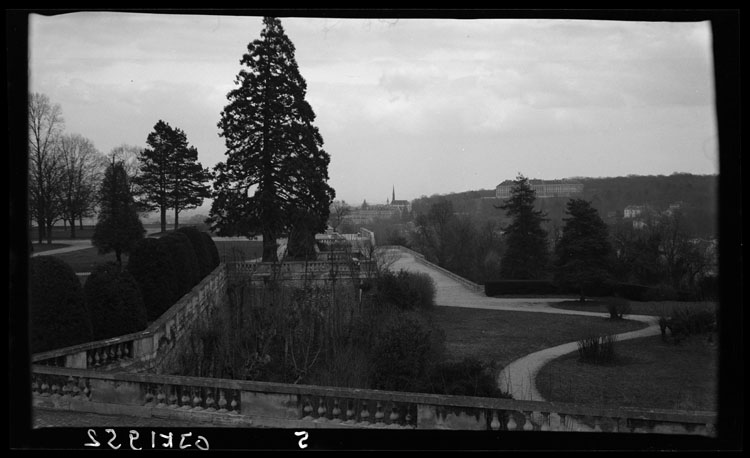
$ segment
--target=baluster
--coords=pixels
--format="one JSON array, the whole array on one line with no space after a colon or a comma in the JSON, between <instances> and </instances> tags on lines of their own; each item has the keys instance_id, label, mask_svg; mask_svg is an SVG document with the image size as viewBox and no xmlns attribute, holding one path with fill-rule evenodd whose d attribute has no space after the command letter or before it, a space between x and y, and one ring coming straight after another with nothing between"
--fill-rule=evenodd
<instances>
[{"instance_id":1,"label":"baluster","mask_svg":"<svg viewBox=\"0 0 750 458\"><path fill-rule=\"evenodd\" d=\"M93 367L97 367L99 364L100 359L99 356L99 349L94 349L96 350L92 350L92 362Z\"/></svg>"},{"instance_id":2,"label":"baluster","mask_svg":"<svg viewBox=\"0 0 750 458\"><path fill-rule=\"evenodd\" d=\"M394 404L392 408L392 411L389 417L391 425L397 425L399 424L398 419L399 421L399 414L397 406Z\"/></svg>"},{"instance_id":3,"label":"baluster","mask_svg":"<svg viewBox=\"0 0 750 458\"><path fill-rule=\"evenodd\" d=\"M369 424L369 418L370 414L368 410L367 401L363 401L362 404L362 410L360 413L360 422L364 423L365 424Z\"/></svg>"},{"instance_id":4,"label":"baluster","mask_svg":"<svg viewBox=\"0 0 750 458\"><path fill-rule=\"evenodd\" d=\"M32 383L31 385L33 394L39 394L39 386L35 378L33 381L32 379Z\"/></svg>"},{"instance_id":5,"label":"baluster","mask_svg":"<svg viewBox=\"0 0 750 458\"><path fill-rule=\"evenodd\" d=\"M185 387L181 387L180 390L182 392L182 396L180 398L180 408L183 410L190 410L192 407L191 402L191 398L188 393L189 393L189 389Z\"/></svg>"},{"instance_id":6,"label":"baluster","mask_svg":"<svg viewBox=\"0 0 750 458\"><path fill-rule=\"evenodd\" d=\"M169 404L169 408L173 409L177 409L178 408L177 401L178 403L178 398L176 393L177 391L177 386L170 388Z\"/></svg>"},{"instance_id":7,"label":"baluster","mask_svg":"<svg viewBox=\"0 0 750 458\"><path fill-rule=\"evenodd\" d=\"M92 356L93 351L87 351L87 368L93 367L94 365L94 360Z\"/></svg>"},{"instance_id":8,"label":"baluster","mask_svg":"<svg viewBox=\"0 0 750 458\"><path fill-rule=\"evenodd\" d=\"M79 398L81 394L80 385L80 379L75 378L72 387L72 394L73 398Z\"/></svg>"},{"instance_id":9,"label":"baluster","mask_svg":"<svg viewBox=\"0 0 750 458\"><path fill-rule=\"evenodd\" d=\"M319 406L317 411L318 415L318 420L323 421L327 420L326 415L327 409L323 398L321 397L319 400Z\"/></svg>"},{"instance_id":10,"label":"baluster","mask_svg":"<svg viewBox=\"0 0 750 458\"><path fill-rule=\"evenodd\" d=\"M516 430L517 426L512 412L509 412L509 420L506 426L507 426L507 430L512 431Z\"/></svg>"},{"instance_id":11,"label":"baluster","mask_svg":"<svg viewBox=\"0 0 750 458\"><path fill-rule=\"evenodd\" d=\"M123 353L122 357L126 359L130 357L131 353L132 340L131 342L127 342L123 344Z\"/></svg>"},{"instance_id":12,"label":"baluster","mask_svg":"<svg viewBox=\"0 0 750 458\"><path fill-rule=\"evenodd\" d=\"M356 422L355 416L355 412L352 406L353 401L347 400L347 408L346 415L347 419L346 423L347 423L351 424Z\"/></svg>"},{"instance_id":13,"label":"baluster","mask_svg":"<svg viewBox=\"0 0 750 458\"><path fill-rule=\"evenodd\" d=\"M312 415L313 409L309 398L305 398L305 405L303 409L303 420L311 420L313 419Z\"/></svg>"},{"instance_id":14,"label":"baluster","mask_svg":"<svg viewBox=\"0 0 750 458\"><path fill-rule=\"evenodd\" d=\"M220 390L220 398L218 403L219 407L220 407L219 412L227 412L227 399L226 401L224 390Z\"/></svg>"},{"instance_id":15,"label":"baluster","mask_svg":"<svg viewBox=\"0 0 750 458\"><path fill-rule=\"evenodd\" d=\"M122 358L122 348L123 344L121 343L119 344L117 344L115 354L117 362L118 361Z\"/></svg>"},{"instance_id":16,"label":"baluster","mask_svg":"<svg viewBox=\"0 0 750 458\"><path fill-rule=\"evenodd\" d=\"M53 397L60 397L59 390L60 389L56 382L51 386L52 396Z\"/></svg>"},{"instance_id":17,"label":"baluster","mask_svg":"<svg viewBox=\"0 0 750 458\"><path fill-rule=\"evenodd\" d=\"M203 407L201 406L202 400L200 393L201 389L197 388L194 393L194 396L192 401L192 405L194 410L203 410Z\"/></svg>"},{"instance_id":18,"label":"baluster","mask_svg":"<svg viewBox=\"0 0 750 458\"><path fill-rule=\"evenodd\" d=\"M535 428L534 427L530 419L530 418L532 414L531 412L522 412L522 413L525 417L525 422L523 428L524 431L531 431Z\"/></svg>"},{"instance_id":19,"label":"baluster","mask_svg":"<svg viewBox=\"0 0 750 458\"><path fill-rule=\"evenodd\" d=\"M376 411L375 416L376 424L382 425L384 421L384 414L382 405L380 401L378 401L376 405Z\"/></svg>"},{"instance_id":20,"label":"baluster","mask_svg":"<svg viewBox=\"0 0 750 458\"><path fill-rule=\"evenodd\" d=\"M63 398L71 398L70 394L72 390L71 386L70 386L73 380L72 376L70 376L62 387Z\"/></svg>"},{"instance_id":21,"label":"baluster","mask_svg":"<svg viewBox=\"0 0 750 458\"><path fill-rule=\"evenodd\" d=\"M407 405L407 409L405 419L406 427L409 427L412 428L416 426L412 424L412 417L408 407Z\"/></svg>"},{"instance_id":22,"label":"baluster","mask_svg":"<svg viewBox=\"0 0 750 458\"><path fill-rule=\"evenodd\" d=\"M600 417L595 417L594 420L595 424L594 428L594 432L602 432L602 430L600 422Z\"/></svg>"},{"instance_id":23,"label":"baluster","mask_svg":"<svg viewBox=\"0 0 750 458\"><path fill-rule=\"evenodd\" d=\"M492 419L490 424L490 428L495 431L499 430L501 425L499 420L497 411L493 410L492 413Z\"/></svg>"},{"instance_id":24,"label":"baluster","mask_svg":"<svg viewBox=\"0 0 750 458\"><path fill-rule=\"evenodd\" d=\"M340 422L341 420L340 418L341 410L339 407L339 400L335 398L334 402L334 406L332 410L332 421L335 422Z\"/></svg>"},{"instance_id":25,"label":"baluster","mask_svg":"<svg viewBox=\"0 0 750 458\"><path fill-rule=\"evenodd\" d=\"M149 406L153 405L154 397L152 384L146 384L146 392L144 398L145 402L144 404L145 406Z\"/></svg>"},{"instance_id":26,"label":"baluster","mask_svg":"<svg viewBox=\"0 0 750 458\"><path fill-rule=\"evenodd\" d=\"M208 390L207 392L206 405L206 410L212 412L216 411L215 405L215 401L213 397L213 390Z\"/></svg>"},{"instance_id":27,"label":"baluster","mask_svg":"<svg viewBox=\"0 0 750 458\"><path fill-rule=\"evenodd\" d=\"M164 393L163 385L162 387L161 384L158 388L156 397L157 401L157 407L166 407L166 402L165 404L166 396Z\"/></svg>"},{"instance_id":28,"label":"baluster","mask_svg":"<svg viewBox=\"0 0 750 458\"><path fill-rule=\"evenodd\" d=\"M233 391L232 396L232 400L230 404L231 409L231 413L235 414L239 414L239 404L237 400L237 393Z\"/></svg>"},{"instance_id":29,"label":"baluster","mask_svg":"<svg viewBox=\"0 0 750 458\"><path fill-rule=\"evenodd\" d=\"M88 380L86 379L85 379L82 381L84 389L83 390L83 394L85 398L85 400L90 400L91 392L89 388Z\"/></svg>"},{"instance_id":30,"label":"baluster","mask_svg":"<svg viewBox=\"0 0 750 458\"><path fill-rule=\"evenodd\" d=\"M541 420L540 431L550 431L551 429L550 424L551 420L550 417L550 413L544 412L540 412Z\"/></svg>"}]
</instances>

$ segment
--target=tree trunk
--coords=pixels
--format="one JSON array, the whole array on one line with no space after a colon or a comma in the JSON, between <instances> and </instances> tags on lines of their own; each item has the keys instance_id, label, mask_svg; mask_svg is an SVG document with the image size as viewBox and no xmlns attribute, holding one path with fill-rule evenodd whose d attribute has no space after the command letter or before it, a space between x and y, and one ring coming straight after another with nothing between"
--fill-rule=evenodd
<instances>
[{"instance_id":1,"label":"tree trunk","mask_svg":"<svg viewBox=\"0 0 750 458\"><path fill-rule=\"evenodd\" d=\"M175 208L174 227L175 230L177 230L179 226L179 222L178 224L179 218L179 213L178 209Z\"/></svg>"},{"instance_id":2,"label":"tree trunk","mask_svg":"<svg viewBox=\"0 0 750 458\"><path fill-rule=\"evenodd\" d=\"M71 238L74 239L76 238L76 230L75 217L71 217L70 223L71 234Z\"/></svg>"},{"instance_id":3,"label":"tree trunk","mask_svg":"<svg viewBox=\"0 0 750 458\"><path fill-rule=\"evenodd\" d=\"M46 226L46 230L47 242L48 244L52 244L52 229L53 225L50 221Z\"/></svg>"},{"instance_id":4,"label":"tree trunk","mask_svg":"<svg viewBox=\"0 0 750 458\"><path fill-rule=\"evenodd\" d=\"M82 219L82 215L79 215L79 226L80 230L83 230L84 228Z\"/></svg>"},{"instance_id":5,"label":"tree trunk","mask_svg":"<svg viewBox=\"0 0 750 458\"><path fill-rule=\"evenodd\" d=\"M264 230L262 236L263 234L263 255L262 262L278 262L277 252L277 248L276 237L272 231L268 230Z\"/></svg>"},{"instance_id":6,"label":"tree trunk","mask_svg":"<svg viewBox=\"0 0 750 458\"><path fill-rule=\"evenodd\" d=\"M160 207L161 225L161 231L162 233L166 232L166 207L162 206Z\"/></svg>"},{"instance_id":7,"label":"tree trunk","mask_svg":"<svg viewBox=\"0 0 750 458\"><path fill-rule=\"evenodd\" d=\"M45 224L43 220L44 219L39 218L37 221L38 229L38 240L39 244L42 244L45 237Z\"/></svg>"}]
</instances>

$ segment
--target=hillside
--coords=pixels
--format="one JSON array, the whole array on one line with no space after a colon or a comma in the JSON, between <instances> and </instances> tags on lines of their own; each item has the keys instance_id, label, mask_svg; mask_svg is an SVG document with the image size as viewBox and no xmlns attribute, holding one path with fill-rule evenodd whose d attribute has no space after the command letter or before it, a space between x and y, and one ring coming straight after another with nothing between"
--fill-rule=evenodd
<instances>
[{"instance_id":1,"label":"hillside","mask_svg":"<svg viewBox=\"0 0 750 458\"><path fill-rule=\"evenodd\" d=\"M710 238L716 236L718 219L718 175L697 175L677 173L668 176L658 175L593 178L587 177L575 177L574 179L584 184L583 198L591 202L605 220L613 223L623 216L623 210L629 205L647 205L657 211L664 211L673 203L681 202L689 232L698 237ZM493 198L496 190L491 189L422 197L412 202L412 207L415 214L426 212L430 205L443 199L451 201L455 212L461 214L469 215L480 220L493 219L505 223L504 212L494 207L502 202ZM537 207L546 212L551 225L562 225L567 198L546 198L537 200Z\"/></svg>"}]
</instances>

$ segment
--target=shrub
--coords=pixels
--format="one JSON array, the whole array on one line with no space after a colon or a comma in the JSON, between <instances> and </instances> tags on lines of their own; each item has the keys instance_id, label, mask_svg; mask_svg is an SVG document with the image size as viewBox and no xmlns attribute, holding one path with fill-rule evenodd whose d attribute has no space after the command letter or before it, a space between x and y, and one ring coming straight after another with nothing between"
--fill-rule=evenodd
<instances>
[{"instance_id":1,"label":"shrub","mask_svg":"<svg viewBox=\"0 0 750 458\"><path fill-rule=\"evenodd\" d=\"M612 362L616 359L615 346L617 339L617 335L609 335L605 336L594 336L585 338L578 341L578 346L579 360L586 363L601 364L607 364Z\"/></svg>"},{"instance_id":2,"label":"shrub","mask_svg":"<svg viewBox=\"0 0 750 458\"><path fill-rule=\"evenodd\" d=\"M171 231L159 240L169 240L169 243L176 243L179 245L171 247L174 262L179 264L179 268L177 268L178 274L185 276L189 283L185 292L189 291L190 289L201 281L199 262L189 238L183 232Z\"/></svg>"},{"instance_id":3,"label":"shrub","mask_svg":"<svg viewBox=\"0 0 750 458\"><path fill-rule=\"evenodd\" d=\"M558 292L558 288L553 282L544 280L500 280L496 281L485 282L485 294L490 297L498 295L509 294L553 294Z\"/></svg>"},{"instance_id":4,"label":"shrub","mask_svg":"<svg viewBox=\"0 0 750 458\"><path fill-rule=\"evenodd\" d=\"M434 306L436 291L434 282L429 275L422 273L417 273L401 270L397 273L393 273L388 270L376 279L376 296L378 301L382 304L391 304L403 310L424 309Z\"/></svg>"},{"instance_id":5,"label":"shrub","mask_svg":"<svg viewBox=\"0 0 750 458\"><path fill-rule=\"evenodd\" d=\"M86 303L91 319L94 340L99 340L131 333L145 329L147 322L146 310L139 287L132 275L126 271L122 271L117 263L105 263L95 267L87 280L83 289Z\"/></svg>"},{"instance_id":6,"label":"shrub","mask_svg":"<svg viewBox=\"0 0 750 458\"><path fill-rule=\"evenodd\" d=\"M145 238L137 243L129 259L127 270L133 276L140 288L149 321L155 320L173 305L179 297L176 287L176 276L171 259L171 255L166 249L165 245L154 238Z\"/></svg>"},{"instance_id":7,"label":"shrub","mask_svg":"<svg viewBox=\"0 0 750 458\"><path fill-rule=\"evenodd\" d=\"M431 392L437 394L484 397L495 397L512 399L511 395L502 391L497 385L496 368L492 365L473 358L466 358L457 362L444 362L437 365L434 369L430 378Z\"/></svg>"},{"instance_id":8,"label":"shrub","mask_svg":"<svg viewBox=\"0 0 750 458\"><path fill-rule=\"evenodd\" d=\"M630 313L631 310L630 303L627 299L619 297L615 297L607 300L607 309L609 313L611 319L615 319L619 320L623 319L625 315Z\"/></svg>"},{"instance_id":9,"label":"shrub","mask_svg":"<svg viewBox=\"0 0 750 458\"><path fill-rule=\"evenodd\" d=\"M207 232L200 232L201 235L208 250L210 257L210 261L211 271L218 267L220 263L220 257L218 249L215 243L211 237Z\"/></svg>"},{"instance_id":10,"label":"shrub","mask_svg":"<svg viewBox=\"0 0 750 458\"><path fill-rule=\"evenodd\" d=\"M391 316L376 335L374 344L371 348L371 364L373 388L378 389L400 391L418 391L423 388L426 382L425 376L442 356L442 350L443 336L440 331L428 325L422 318L415 314L401 312Z\"/></svg>"},{"instance_id":11,"label":"shrub","mask_svg":"<svg viewBox=\"0 0 750 458\"><path fill-rule=\"evenodd\" d=\"M72 268L62 260L53 256L40 256L29 259L29 301L30 347L32 353L36 353L84 343L93 340L93 335L90 317L86 308L80 282Z\"/></svg>"},{"instance_id":12,"label":"shrub","mask_svg":"<svg viewBox=\"0 0 750 458\"><path fill-rule=\"evenodd\" d=\"M679 342L683 339L693 335L699 335L713 332L716 328L717 319L716 312L709 307L691 306L678 306L673 308L671 316L664 320L664 327L669 328L675 342ZM662 334L665 334L663 330Z\"/></svg>"},{"instance_id":13,"label":"shrub","mask_svg":"<svg viewBox=\"0 0 750 458\"><path fill-rule=\"evenodd\" d=\"M199 267L200 277L202 279L212 271L211 264L211 256L204 240L199 231L194 226L180 227L177 231L185 234L189 239L197 258Z\"/></svg>"}]
</instances>

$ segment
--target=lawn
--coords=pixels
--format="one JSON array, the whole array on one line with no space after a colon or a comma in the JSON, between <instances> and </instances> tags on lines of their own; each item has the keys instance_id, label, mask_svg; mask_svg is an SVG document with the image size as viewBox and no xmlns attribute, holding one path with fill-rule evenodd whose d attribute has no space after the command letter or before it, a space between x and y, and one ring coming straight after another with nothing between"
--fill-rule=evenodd
<instances>
[{"instance_id":1,"label":"lawn","mask_svg":"<svg viewBox=\"0 0 750 458\"><path fill-rule=\"evenodd\" d=\"M37 243L32 243L32 249L31 253L39 253L56 249L63 248L70 246L69 244L59 243L53 243L49 244L45 242L41 244Z\"/></svg>"},{"instance_id":2,"label":"lawn","mask_svg":"<svg viewBox=\"0 0 750 458\"><path fill-rule=\"evenodd\" d=\"M629 301L630 307L630 314L656 316L666 316L671 314L672 309L676 307L694 306L710 308L715 310L717 304L714 302L693 302L661 301L647 302ZM567 301L549 304L553 307L567 310L588 311L593 312L608 313L606 299L593 299L582 303L576 300Z\"/></svg>"},{"instance_id":3,"label":"lawn","mask_svg":"<svg viewBox=\"0 0 750 458\"><path fill-rule=\"evenodd\" d=\"M545 399L551 401L601 405L611 407L659 408L666 409L715 411L717 407L718 373L718 348L716 336L710 343L706 336L694 336L680 344L662 341L660 336L617 342L616 347L619 362L604 366L579 362L577 352L557 359L543 367L537 377L537 389Z\"/></svg>"},{"instance_id":4,"label":"lawn","mask_svg":"<svg viewBox=\"0 0 750 458\"><path fill-rule=\"evenodd\" d=\"M489 362L494 361L502 367L521 357L543 349L578 340L591 334L601 335L622 333L646 327L643 323L629 320L614 321L607 318L541 313L502 311L439 306L427 313L434 323L443 329L446 335L446 351L448 360L456 360L471 357Z\"/></svg>"},{"instance_id":5,"label":"lawn","mask_svg":"<svg viewBox=\"0 0 750 458\"><path fill-rule=\"evenodd\" d=\"M76 273L85 272L91 272L96 265L108 262L116 262L116 257L114 252L103 255L98 254L98 249L94 247L53 255L69 264ZM124 253L121 255L123 265L127 265L128 255Z\"/></svg>"}]
</instances>

